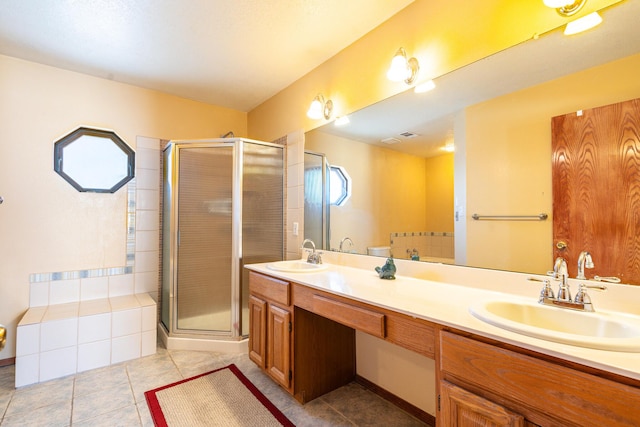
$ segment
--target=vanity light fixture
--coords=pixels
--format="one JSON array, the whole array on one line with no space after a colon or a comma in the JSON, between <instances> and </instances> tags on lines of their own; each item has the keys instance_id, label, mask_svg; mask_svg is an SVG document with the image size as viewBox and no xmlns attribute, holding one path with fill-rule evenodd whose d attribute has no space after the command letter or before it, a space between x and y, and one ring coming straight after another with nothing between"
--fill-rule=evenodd
<instances>
[{"instance_id":1,"label":"vanity light fixture","mask_svg":"<svg viewBox=\"0 0 640 427\"><path fill-rule=\"evenodd\" d=\"M586 3L586 0L543 0L543 3L547 6L555 9L561 16L568 17L573 15L583 8Z\"/></svg>"},{"instance_id":2,"label":"vanity light fixture","mask_svg":"<svg viewBox=\"0 0 640 427\"><path fill-rule=\"evenodd\" d=\"M391 65L387 73L387 78L392 81L403 81L407 84L411 84L414 82L419 70L419 64L417 59L413 57L408 59L404 48L400 47L395 54L392 60Z\"/></svg>"},{"instance_id":3,"label":"vanity light fixture","mask_svg":"<svg viewBox=\"0 0 640 427\"><path fill-rule=\"evenodd\" d=\"M434 81L433 80L429 80L427 81L422 83L415 86L414 91L416 93L424 93L433 90L436 86Z\"/></svg>"},{"instance_id":4,"label":"vanity light fixture","mask_svg":"<svg viewBox=\"0 0 640 427\"><path fill-rule=\"evenodd\" d=\"M318 94L313 99L307 112L308 117L314 120L318 120L323 118L329 120L333 111L333 102L330 100L325 100L322 94Z\"/></svg>"}]
</instances>

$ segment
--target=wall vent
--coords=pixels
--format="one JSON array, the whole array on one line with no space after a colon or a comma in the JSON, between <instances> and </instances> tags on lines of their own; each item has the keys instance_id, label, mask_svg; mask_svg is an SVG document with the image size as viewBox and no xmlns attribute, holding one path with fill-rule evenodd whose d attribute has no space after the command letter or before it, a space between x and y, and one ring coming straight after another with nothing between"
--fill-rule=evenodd
<instances>
[{"instance_id":1,"label":"wall vent","mask_svg":"<svg viewBox=\"0 0 640 427\"><path fill-rule=\"evenodd\" d=\"M382 143L389 144L389 145L399 143L401 142L401 140L393 137L389 137L381 140Z\"/></svg>"}]
</instances>

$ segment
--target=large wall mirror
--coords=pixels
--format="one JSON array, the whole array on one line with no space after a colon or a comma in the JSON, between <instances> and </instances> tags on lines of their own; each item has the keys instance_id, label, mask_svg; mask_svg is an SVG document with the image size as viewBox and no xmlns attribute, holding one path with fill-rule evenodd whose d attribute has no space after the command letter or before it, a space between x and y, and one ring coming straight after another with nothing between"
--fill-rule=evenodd
<instances>
[{"instance_id":1,"label":"large wall mirror","mask_svg":"<svg viewBox=\"0 0 640 427\"><path fill-rule=\"evenodd\" d=\"M543 274L553 267L551 148L551 119L557 116L640 97L640 80L636 77L640 64L640 26L635 22L640 13L640 1L620 2L600 12L605 20L600 26L579 35L566 36L558 29L435 79L436 89L419 95L410 90L351 114L349 125L340 128L330 123L305 134L305 149L325 154L329 163L342 165L353 179L353 194L344 206L332 206L330 216L330 243L324 249L335 249L342 238L351 237L357 252L366 254L369 248L389 246L394 257L456 263L460 265ZM483 216L531 216L533 220L473 220L474 213ZM542 213L549 215L545 221L536 219ZM443 150L454 147L453 154ZM593 254L595 264L599 254Z\"/></svg>"},{"instance_id":2,"label":"large wall mirror","mask_svg":"<svg viewBox=\"0 0 640 427\"><path fill-rule=\"evenodd\" d=\"M135 153L118 135L110 131L80 127L54 143L54 170L76 189L81 192L114 193L134 177L135 163Z\"/></svg>"}]
</instances>

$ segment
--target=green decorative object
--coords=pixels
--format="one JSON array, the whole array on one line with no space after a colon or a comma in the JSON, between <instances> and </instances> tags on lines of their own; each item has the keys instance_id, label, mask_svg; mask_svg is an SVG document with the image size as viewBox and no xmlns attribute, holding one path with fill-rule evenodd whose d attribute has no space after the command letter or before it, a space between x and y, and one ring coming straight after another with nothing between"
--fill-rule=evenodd
<instances>
[{"instance_id":1,"label":"green decorative object","mask_svg":"<svg viewBox=\"0 0 640 427\"><path fill-rule=\"evenodd\" d=\"M375 267L375 271L379 274L380 279L391 280L395 280L396 267L392 257L389 257L386 261L385 265L381 267Z\"/></svg>"}]
</instances>

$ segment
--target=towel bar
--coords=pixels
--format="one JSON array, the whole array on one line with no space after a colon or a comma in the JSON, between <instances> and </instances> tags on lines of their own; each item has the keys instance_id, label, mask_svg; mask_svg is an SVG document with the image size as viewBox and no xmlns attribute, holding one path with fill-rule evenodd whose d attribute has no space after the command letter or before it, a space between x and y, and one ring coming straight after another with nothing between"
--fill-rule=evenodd
<instances>
[{"instance_id":1,"label":"towel bar","mask_svg":"<svg viewBox=\"0 0 640 427\"><path fill-rule=\"evenodd\" d=\"M525 220L539 221L543 221L548 218L548 214L544 213L536 215L485 215L473 214L472 217L475 220L520 220L527 221Z\"/></svg>"}]
</instances>

